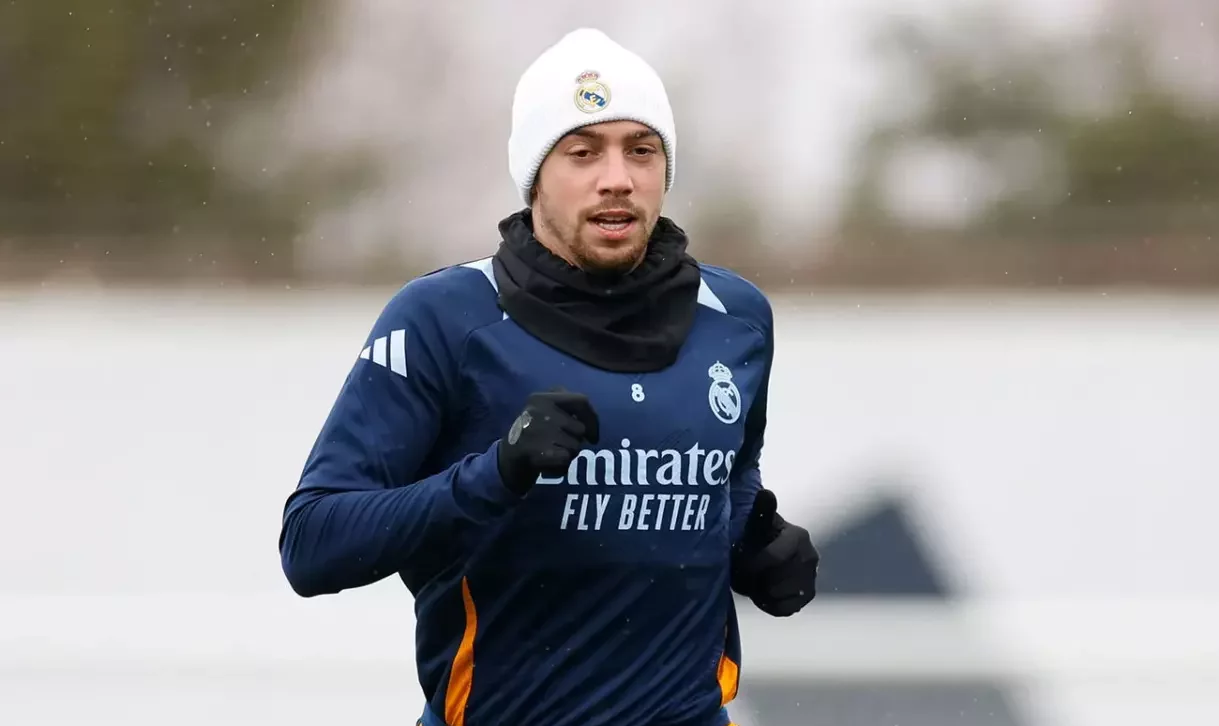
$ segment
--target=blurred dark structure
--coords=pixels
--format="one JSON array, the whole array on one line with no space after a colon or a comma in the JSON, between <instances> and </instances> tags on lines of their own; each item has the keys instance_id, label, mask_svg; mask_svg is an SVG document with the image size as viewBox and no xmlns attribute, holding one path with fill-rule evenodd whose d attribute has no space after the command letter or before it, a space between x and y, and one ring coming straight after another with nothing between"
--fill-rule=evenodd
<instances>
[{"instance_id":1,"label":"blurred dark structure","mask_svg":"<svg viewBox=\"0 0 1219 726\"><path fill-rule=\"evenodd\" d=\"M764 285L791 286L1140 286L1195 289L1219 287L1219 130L1214 101L1177 91L1149 70L1151 49L1134 16L1115 15L1102 34L1053 44L1032 39L998 15L967 16L947 28L902 24L889 28L878 50L894 59L894 93L914 109L881 122L851 166L850 196L830 245L786 244L781 252L738 244L754 226L747 199L708 207L707 217L690 221L701 258L735 267ZM328 6L315 0L113 0L11 0L0 9L0 281L36 281L83 269L90 279L119 282L225 278L253 282L296 280L300 275L296 257L309 199L333 204L374 174L364 158L297 169L271 189L246 184L215 170L216 137L229 119L274 101L296 81L313 32L321 32ZM886 198L895 183L918 186L921 180L893 175L903 154L923 147L968 159L998 180L997 189L962 219L931 223L898 215ZM377 260L357 282L394 282L422 271L406 257L396 261Z\"/></svg>"},{"instance_id":2,"label":"blurred dark structure","mask_svg":"<svg viewBox=\"0 0 1219 726\"><path fill-rule=\"evenodd\" d=\"M1025 713L1022 698L1027 685L1016 679L1006 679L983 674L950 680L930 678L896 679L879 674L848 679L792 673L785 677L743 678L742 693L755 712L750 714L764 724L824 723L829 724L900 724L904 726L1025 726L1036 722ZM818 583L818 603L844 597L904 600L949 604L962 595L944 574L951 568L937 560L933 549L924 541L911 511L913 503L900 494L881 495L860 513L817 536L823 564Z\"/></svg>"}]
</instances>

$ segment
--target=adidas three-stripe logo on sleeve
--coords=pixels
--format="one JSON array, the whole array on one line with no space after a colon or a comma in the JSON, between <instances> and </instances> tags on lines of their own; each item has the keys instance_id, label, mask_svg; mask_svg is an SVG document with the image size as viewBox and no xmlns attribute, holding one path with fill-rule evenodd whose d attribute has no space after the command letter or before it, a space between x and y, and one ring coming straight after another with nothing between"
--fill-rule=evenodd
<instances>
[{"instance_id":1,"label":"adidas three-stripe logo on sleeve","mask_svg":"<svg viewBox=\"0 0 1219 726\"><path fill-rule=\"evenodd\" d=\"M406 363L405 344L406 331L401 329L391 331L390 335L376 338L370 346L364 348L359 355L359 359L368 360L381 366L387 367L393 372L404 377L408 376ZM388 349L388 362L387 359L387 347Z\"/></svg>"}]
</instances>

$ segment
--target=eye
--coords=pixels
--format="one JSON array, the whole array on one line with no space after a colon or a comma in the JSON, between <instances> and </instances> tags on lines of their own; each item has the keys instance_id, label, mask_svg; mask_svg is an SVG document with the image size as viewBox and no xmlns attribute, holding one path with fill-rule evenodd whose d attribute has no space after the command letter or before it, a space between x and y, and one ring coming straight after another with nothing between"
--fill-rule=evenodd
<instances>
[{"instance_id":1,"label":"eye","mask_svg":"<svg viewBox=\"0 0 1219 726\"><path fill-rule=\"evenodd\" d=\"M583 148L576 148L578 149L573 149L568 152L569 156L581 159L587 158L594 153L589 149Z\"/></svg>"},{"instance_id":2,"label":"eye","mask_svg":"<svg viewBox=\"0 0 1219 726\"><path fill-rule=\"evenodd\" d=\"M656 154L656 150L652 147L648 146L639 146L641 147L636 147L633 151L634 154L641 156L648 156Z\"/></svg>"}]
</instances>

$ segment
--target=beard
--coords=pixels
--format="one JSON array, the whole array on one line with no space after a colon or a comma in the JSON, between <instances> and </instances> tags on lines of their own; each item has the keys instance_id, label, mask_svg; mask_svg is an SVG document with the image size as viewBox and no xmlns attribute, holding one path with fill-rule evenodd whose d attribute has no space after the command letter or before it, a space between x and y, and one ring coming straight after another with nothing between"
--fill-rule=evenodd
<instances>
[{"instance_id":1,"label":"beard","mask_svg":"<svg viewBox=\"0 0 1219 726\"><path fill-rule=\"evenodd\" d=\"M635 269L644 257L657 220L646 216L635 206L625 202L601 205L606 209L627 209L634 215L634 224L627 238L613 241L599 238L597 225L589 219L597 210L564 217L556 214L543 203L539 205L538 220L551 250L575 266L591 274L612 278L624 275Z\"/></svg>"}]
</instances>

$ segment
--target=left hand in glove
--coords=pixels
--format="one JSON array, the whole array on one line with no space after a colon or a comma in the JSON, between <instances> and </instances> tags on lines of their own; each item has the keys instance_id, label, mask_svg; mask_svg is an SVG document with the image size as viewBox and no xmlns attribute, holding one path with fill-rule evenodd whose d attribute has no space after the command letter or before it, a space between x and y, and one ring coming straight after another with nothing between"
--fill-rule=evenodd
<instances>
[{"instance_id":1,"label":"left hand in glove","mask_svg":"<svg viewBox=\"0 0 1219 726\"><path fill-rule=\"evenodd\" d=\"M820 555L812 543L809 532L803 528L785 521L777 512L777 500L773 492L762 488L757 494L740 542L733 546L731 569L732 590L750 598L758 608L772 616L786 617L797 613L814 598Z\"/></svg>"}]
</instances>

